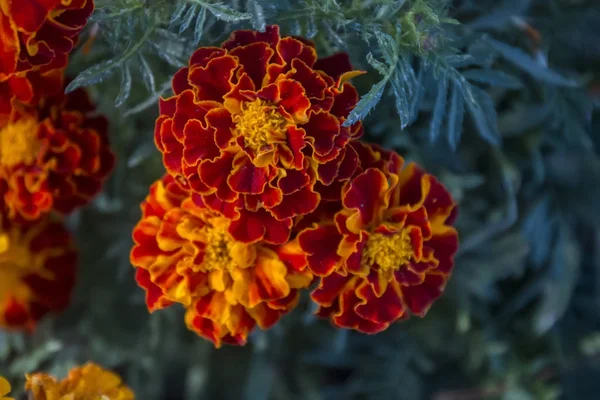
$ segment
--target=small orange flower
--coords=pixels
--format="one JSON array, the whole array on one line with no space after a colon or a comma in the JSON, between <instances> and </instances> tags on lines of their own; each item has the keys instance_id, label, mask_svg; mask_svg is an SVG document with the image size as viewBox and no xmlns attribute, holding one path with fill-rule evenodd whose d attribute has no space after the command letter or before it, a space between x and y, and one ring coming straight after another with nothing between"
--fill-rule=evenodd
<instances>
[{"instance_id":1,"label":"small orange flower","mask_svg":"<svg viewBox=\"0 0 600 400\"><path fill-rule=\"evenodd\" d=\"M5 186L4 199L8 208L10 218L33 221L53 210L63 213L67 213L88 203L101 189L103 182L113 167L114 159L109 147L107 132L107 122L104 117L93 115L95 109L84 90L78 90L66 95L62 94L43 100L37 107L22 105L14 107L9 119L0 125L0 187Z\"/></svg>"},{"instance_id":2,"label":"small orange flower","mask_svg":"<svg viewBox=\"0 0 600 400\"><path fill-rule=\"evenodd\" d=\"M14 400L13 398L5 397L5 396L9 394L11 390L11 386L9 382L4 378L0 375L0 400Z\"/></svg>"},{"instance_id":3,"label":"small orange flower","mask_svg":"<svg viewBox=\"0 0 600 400\"><path fill-rule=\"evenodd\" d=\"M284 244L290 237L294 218L313 212L334 182L348 180L356 168L357 156L346 144L362 135L361 123L348 127L341 126L358 100L357 90L346 81L362 72L352 70L347 55L341 54L319 60L313 44L303 39L280 36L278 26L267 26L265 33L243 30L235 31L221 47L200 47L192 56L188 66L177 72L173 78L174 97L160 100L160 115L156 122L155 141L168 172L180 183L202 197L204 204L231 220L228 231L238 242L253 243L262 240L272 244Z\"/></svg>"},{"instance_id":4,"label":"small orange flower","mask_svg":"<svg viewBox=\"0 0 600 400\"><path fill-rule=\"evenodd\" d=\"M316 275L321 277L320 285L312 294L312 299L320 305L318 315L330 318L336 325L369 333L375 333L384 330L393 322L410 317L407 311L423 317L431 305L441 294L453 267L453 257L458 247L457 231L452 226L457 214L457 207L447 190L433 177L427 174L413 163L403 168L403 159L398 155L369 145L355 144L363 171L345 185L342 194L342 208L333 218L305 230L299 234L298 243L307 255L309 268Z\"/></svg>"},{"instance_id":5,"label":"small orange flower","mask_svg":"<svg viewBox=\"0 0 600 400\"><path fill-rule=\"evenodd\" d=\"M131 254L131 262L137 269L136 279L139 285L145 289L148 309L152 311L169 306L174 303L181 303L187 308L186 321L189 328L219 347L223 343L244 345L249 333L256 325L265 330L270 327L295 306L298 298L298 289L308 287L313 277L305 268L305 260L297 246L291 243L279 247L275 247L261 243L248 244L235 240L229 232L230 221L206 207L199 196L191 196L176 184L172 177L168 176L152 185L149 195L142 205L142 219L134 229L133 236L135 244Z\"/></svg>"},{"instance_id":6,"label":"small orange flower","mask_svg":"<svg viewBox=\"0 0 600 400\"><path fill-rule=\"evenodd\" d=\"M0 217L0 328L32 330L36 322L49 312L60 312L68 305L75 280L76 255L70 234L60 223L45 219L33 225L22 225L13 223Z\"/></svg>"},{"instance_id":7,"label":"small orange flower","mask_svg":"<svg viewBox=\"0 0 600 400\"><path fill-rule=\"evenodd\" d=\"M86 399L121 400L134 400L135 396L131 389L124 385L121 378L116 374L101 367L93 363L87 363L86 365L72 369L66 378L60 381L54 377L44 373L27 374L25 388L29 391L34 400L55 400L63 399L82 400Z\"/></svg>"}]
</instances>

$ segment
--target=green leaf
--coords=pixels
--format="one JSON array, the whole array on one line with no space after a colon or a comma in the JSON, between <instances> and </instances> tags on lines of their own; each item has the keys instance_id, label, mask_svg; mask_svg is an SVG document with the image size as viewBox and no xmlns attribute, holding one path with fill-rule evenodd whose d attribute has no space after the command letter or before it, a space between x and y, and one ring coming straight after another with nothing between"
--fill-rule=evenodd
<instances>
[{"instance_id":1,"label":"green leaf","mask_svg":"<svg viewBox=\"0 0 600 400\"><path fill-rule=\"evenodd\" d=\"M490 46L501 54L507 60L524 71L528 73L535 79L554 85L561 86L574 87L578 86L577 82L571 79L568 79L542 65L531 56L520 49L487 37L486 41Z\"/></svg>"},{"instance_id":2,"label":"green leaf","mask_svg":"<svg viewBox=\"0 0 600 400\"><path fill-rule=\"evenodd\" d=\"M266 22L263 7L259 4L257 0L249 0L249 1L247 6L253 17L252 20L253 28L261 32L264 32L266 28Z\"/></svg>"},{"instance_id":3,"label":"green leaf","mask_svg":"<svg viewBox=\"0 0 600 400\"><path fill-rule=\"evenodd\" d=\"M376 39L384 57L389 66L393 66L396 64L398 57L398 46L394 39L389 35L380 31L376 31L375 34Z\"/></svg>"},{"instance_id":4,"label":"green leaf","mask_svg":"<svg viewBox=\"0 0 600 400\"><path fill-rule=\"evenodd\" d=\"M464 99L462 91L459 85L453 82L448 113L447 124L447 137L449 145L453 150L457 149L461 139L462 133L462 127L464 115Z\"/></svg>"},{"instance_id":5,"label":"green leaf","mask_svg":"<svg viewBox=\"0 0 600 400\"><path fill-rule=\"evenodd\" d=\"M199 6L195 5L192 5L188 10L182 20L179 30L179 34L181 34L188 29L196 15L197 7Z\"/></svg>"},{"instance_id":6,"label":"green leaf","mask_svg":"<svg viewBox=\"0 0 600 400\"><path fill-rule=\"evenodd\" d=\"M374 58L371 52L369 52L366 57L368 63L374 68L382 75L387 76L389 73L389 66L388 66Z\"/></svg>"},{"instance_id":7,"label":"green leaf","mask_svg":"<svg viewBox=\"0 0 600 400\"><path fill-rule=\"evenodd\" d=\"M122 63L122 60L107 60L88 68L82 72L72 81L68 85L65 90L65 93L69 93L80 87L90 86L102 81L112 74Z\"/></svg>"},{"instance_id":8,"label":"green leaf","mask_svg":"<svg viewBox=\"0 0 600 400\"><path fill-rule=\"evenodd\" d=\"M407 87L401 80L401 74L399 70L396 70L393 75L391 79L391 83L393 92L395 97L395 101L396 107L401 123L401 129L404 130L408 124L410 119L410 95L408 92Z\"/></svg>"},{"instance_id":9,"label":"green leaf","mask_svg":"<svg viewBox=\"0 0 600 400\"><path fill-rule=\"evenodd\" d=\"M464 77L469 80L474 82L512 89L519 89L523 87L522 82L517 78L504 72L496 70L476 69L471 69L462 72Z\"/></svg>"},{"instance_id":10,"label":"green leaf","mask_svg":"<svg viewBox=\"0 0 600 400\"><path fill-rule=\"evenodd\" d=\"M386 77L372 87L370 91L361 98L349 115L346 121L342 124L344 127L348 127L365 118L368 114L376 105L380 101L389 77Z\"/></svg>"},{"instance_id":11,"label":"green leaf","mask_svg":"<svg viewBox=\"0 0 600 400\"><path fill-rule=\"evenodd\" d=\"M170 20L169 29L173 28L176 24L178 24L182 17L185 11L185 10L188 6L188 4L184 2L183 2L181 3L180 3L176 10L172 15Z\"/></svg>"},{"instance_id":12,"label":"green leaf","mask_svg":"<svg viewBox=\"0 0 600 400\"><path fill-rule=\"evenodd\" d=\"M132 81L131 73L129 65L125 65L121 67L121 82L119 94L115 100L115 107L121 107L129 97L131 93Z\"/></svg>"},{"instance_id":13,"label":"green leaf","mask_svg":"<svg viewBox=\"0 0 600 400\"><path fill-rule=\"evenodd\" d=\"M438 83L437 94L435 104L433 109L432 118L430 123L429 138L430 142L435 142L438 138L440 134L440 129L446 110L447 88L448 83L446 78L441 78Z\"/></svg>"},{"instance_id":14,"label":"green leaf","mask_svg":"<svg viewBox=\"0 0 600 400\"><path fill-rule=\"evenodd\" d=\"M194 30L194 44L197 46L200 42L202 38L205 23L206 19L206 8L203 7L198 14L196 20L196 22Z\"/></svg>"},{"instance_id":15,"label":"green leaf","mask_svg":"<svg viewBox=\"0 0 600 400\"><path fill-rule=\"evenodd\" d=\"M239 22L239 21L252 19L252 15L248 13L242 13L235 10L229 6L225 4L221 3L213 3L213 4L202 1L195 0L200 4L207 8L215 17L221 20L228 22Z\"/></svg>"},{"instance_id":16,"label":"green leaf","mask_svg":"<svg viewBox=\"0 0 600 400\"><path fill-rule=\"evenodd\" d=\"M497 146L501 142L499 133L497 127L497 116L493 101L486 92L473 86L472 85L471 90L475 101L469 101L467 97L467 107L472 118L482 138L491 144Z\"/></svg>"},{"instance_id":17,"label":"green leaf","mask_svg":"<svg viewBox=\"0 0 600 400\"><path fill-rule=\"evenodd\" d=\"M423 89L424 85L424 63L422 60L420 67L416 77L416 83L410 103L410 116L408 124L414 123L418 117L424 91Z\"/></svg>"},{"instance_id":18,"label":"green leaf","mask_svg":"<svg viewBox=\"0 0 600 400\"><path fill-rule=\"evenodd\" d=\"M139 53L138 58L140 63L139 65L140 71L142 75L142 78L146 87L150 92L155 93L156 89L154 74L147 61L143 55Z\"/></svg>"}]
</instances>

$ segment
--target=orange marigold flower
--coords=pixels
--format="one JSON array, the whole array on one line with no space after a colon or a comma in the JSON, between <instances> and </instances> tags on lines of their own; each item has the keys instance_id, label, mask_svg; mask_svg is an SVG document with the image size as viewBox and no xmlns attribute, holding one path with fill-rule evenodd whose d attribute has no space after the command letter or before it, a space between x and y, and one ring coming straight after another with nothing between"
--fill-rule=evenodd
<instances>
[{"instance_id":1,"label":"orange marigold flower","mask_svg":"<svg viewBox=\"0 0 600 400\"><path fill-rule=\"evenodd\" d=\"M347 55L341 54L319 60L313 44L302 39L280 36L278 26L269 26L264 33L244 30L235 31L221 47L200 47L192 56L188 66L177 72L172 80L174 96L160 101L160 115L156 123L155 142L161 152L167 171L181 183L202 197L207 206L233 221L229 226L229 233L238 241L251 243L263 240L272 244L284 244L290 237L293 218L311 213L317 208L323 192L335 181L350 179L356 166L357 155L346 145L363 134L360 122L350 127L341 127L359 98L356 89L345 81L362 72L352 70Z\"/></svg>"},{"instance_id":2,"label":"orange marigold flower","mask_svg":"<svg viewBox=\"0 0 600 400\"><path fill-rule=\"evenodd\" d=\"M134 400L135 396L131 389L122 383L122 379L116 374L93 363L88 363L81 367L77 367L70 370L68 376L59 382L55 377L44 373L26 374L26 380L25 389L29 391L33 400L48 400L71 399L75 400L92 399L119 400Z\"/></svg>"},{"instance_id":3,"label":"orange marigold flower","mask_svg":"<svg viewBox=\"0 0 600 400\"><path fill-rule=\"evenodd\" d=\"M369 333L384 331L394 321L410 317L407 311L423 317L431 305L441 295L453 267L453 259L458 247L458 236L453 224L457 214L457 206L446 189L434 178L412 163L403 168L403 159L398 155L370 145L354 145L358 151L361 165L366 169L345 185L342 194L342 209L330 220L302 231L298 238L299 245L306 253L310 270L322 280L311 296L320 306L318 315L330 318L336 325Z\"/></svg>"},{"instance_id":4,"label":"orange marigold flower","mask_svg":"<svg viewBox=\"0 0 600 400\"><path fill-rule=\"evenodd\" d=\"M0 328L33 330L36 322L49 312L61 312L69 303L72 290L75 282L76 254L70 234L61 223L46 219L42 220L35 224L24 225L12 223L0 217Z\"/></svg>"},{"instance_id":5,"label":"orange marigold flower","mask_svg":"<svg viewBox=\"0 0 600 400\"><path fill-rule=\"evenodd\" d=\"M199 196L189 194L174 182L174 178L168 176L152 184L149 195L142 204L142 218L133 231L134 246L131 253L131 262L137 268L136 279L139 285L145 289L148 309L152 311L169 306L174 303L181 303L187 308L186 321L189 328L219 347L223 343L244 345L250 331L257 325L264 330L270 327L295 306L298 298L298 289L308 287L313 277L306 268L305 259L296 244L292 243L277 247L261 243L248 244L234 239L228 231L230 221L206 207Z\"/></svg>"},{"instance_id":6,"label":"orange marigold flower","mask_svg":"<svg viewBox=\"0 0 600 400\"><path fill-rule=\"evenodd\" d=\"M66 67L68 54L73 50L78 35L85 25L94 8L94 0L0 0L0 33L2 38L0 46L0 83L15 74L20 76L25 72L35 69L43 72Z\"/></svg>"},{"instance_id":7,"label":"orange marigold flower","mask_svg":"<svg viewBox=\"0 0 600 400\"><path fill-rule=\"evenodd\" d=\"M114 157L109 147L107 132L107 121L104 117L94 115L95 109L84 90L77 90L67 95L60 95L45 99L37 107L20 105L14 108L8 120L0 125L0 186L5 185L4 198L11 219L36 220L53 209L61 213L67 213L88 203L101 189L103 182L113 167Z\"/></svg>"},{"instance_id":8,"label":"orange marigold flower","mask_svg":"<svg viewBox=\"0 0 600 400\"><path fill-rule=\"evenodd\" d=\"M5 397L5 396L9 394L11 390L11 386L9 382L4 378L0 375L0 400L14 400L13 398Z\"/></svg>"}]
</instances>

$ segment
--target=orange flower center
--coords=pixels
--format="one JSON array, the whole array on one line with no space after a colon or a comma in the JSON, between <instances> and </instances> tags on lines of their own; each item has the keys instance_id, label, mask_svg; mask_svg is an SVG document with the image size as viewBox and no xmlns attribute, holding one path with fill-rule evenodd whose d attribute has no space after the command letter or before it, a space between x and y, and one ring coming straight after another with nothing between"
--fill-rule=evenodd
<instances>
[{"instance_id":1,"label":"orange flower center","mask_svg":"<svg viewBox=\"0 0 600 400\"><path fill-rule=\"evenodd\" d=\"M206 240L206 247L204 251L204 255L203 264L207 271L222 269L230 271L236 268L237 264L232 257L232 251L234 244L234 242L227 231L227 225L223 224L220 224L215 226L207 225L204 229L204 233Z\"/></svg>"},{"instance_id":2,"label":"orange flower center","mask_svg":"<svg viewBox=\"0 0 600 400\"><path fill-rule=\"evenodd\" d=\"M21 163L28 164L33 164L41 147L41 143L38 139L37 120L29 118L20 120L9 124L0 130L0 165L10 167L14 166Z\"/></svg>"},{"instance_id":3,"label":"orange flower center","mask_svg":"<svg viewBox=\"0 0 600 400\"><path fill-rule=\"evenodd\" d=\"M408 262L413 253L410 238L406 230L403 230L398 233L390 235L375 233L371 234L363 251L361 262L363 266L371 267L376 263L383 272L392 272L399 269L400 267Z\"/></svg>"},{"instance_id":4,"label":"orange flower center","mask_svg":"<svg viewBox=\"0 0 600 400\"><path fill-rule=\"evenodd\" d=\"M255 151L278 141L285 140L287 120L277 111L275 107L267 105L263 100L258 99L251 102L242 103L241 113L233 116L233 121L236 125L234 131L235 136L243 136L244 140L245 146Z\"/></svg>"}]
</instances>

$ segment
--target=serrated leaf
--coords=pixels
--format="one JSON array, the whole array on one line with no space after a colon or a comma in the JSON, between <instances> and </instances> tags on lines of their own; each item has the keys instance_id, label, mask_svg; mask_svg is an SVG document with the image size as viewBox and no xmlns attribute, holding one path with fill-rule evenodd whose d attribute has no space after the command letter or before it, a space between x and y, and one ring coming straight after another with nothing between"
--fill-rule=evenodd
<instances>
[{"instance_id":1,"label":"serrated leaf","mask_svg":"<svg viewBox=\"0 0 600 400\"><path fill-rule=\"evenodd\" d=\"M131 93L132 81L131 72L128 64L121 66L121 84L119 93L115 101L115 107L121 107L129 97Z\"/></svg>"},{"instance_id":2,"label":"serrated leaf","mask_svg":"<svg viewBox=\"0 0 600 400\"><path fill-rule=\"evenodd\" d=\"M122 62L118 60L106 60L87 69L80 73L74 80L69 83L65 89L65 93L70 93L78 88L92 85L101 82L113 73L120 66Z\"/></svg>"},{"instance_id":3,"label":"serrated leaf","mask_svg":"<svg viewBox=\"0 0 600 400\"><path fill-rule=\"evenodd\" d=\"M199 44L202 38L205 23L206 19L206 8L203 7L199 12L196 19L196 23L194 29L194 44L197 45Z\"/></svg>"},{"instance_id":4,"label":"serrated leaf","mask_svg":"<svg viewBox=\"0 0 600 400\"><path fill-rule=\"evenodd\" d=\"M483 139L493 145L499 145L501 140L497 127L497 116L493 101L486 92L473 86L470 88L473 96L473 101L466 100L467 107L479 132Z\"/></svg>"},{"instance_id":5,"label":"serrated leaf","mask_svg":"<svg viewBox=\"0 0 600 400\"><path fill-rule=\"evenodd\" d=\"M182 2L177 8L175 12L172 15L170 20L169 29L170 29L176 25L181 19L185 11L185 10L188 6L188 4L184 2Z\"/></svg>"},{"instance_id":6,"label":"serrated leaf","mask_svg":"<svg viewBox=\"0 0 600 400\"><path fill-rule=\"evenodd\" d=\"M389 66L393 66L396 64L398 57L398 46L394 39L389 35L380 31L375 31L375 36L379 46L385 59Z\"/></svg>"},{"instance_id":7,"label":"serrated leaf","mask_svg":"<svg viewBox=\"0 0 600 400\"><path fill-rule=\"evenodd\" d=\"M456 150L461 139L462 133L462 127L464 116L464 99L462 91L459 85L453 82L449 106L447 122L447 136L449 145L452 150Z\"/></svg>"},{"instance_id":8,"label":"serrated leaf","mask_svg":"<svg viewBox=\"0 0 600 400\"><path fill-rule=\"evenodd\" d=\"M264 32L266 28L266 22L263 7L259 4L257 0L249 0L248 5L248 9L253 17L252 22L254 29L259 31Z\"/></svg>"},{"instance_id":9,"label":"serrated leaf","mask_svg":"<svg viewBox=\"0 0 600 400\"><path fill-rule=\"evenodd\" d=\"M400 71L396 70L393 75L391 79L391 84L395 99L396 108L400 118L401 124L401 129L404 130L407 126L409 122L410 118L410 112L409 108L410 100L408 91L405 84L400 80Z\"/></svg>"},{"instance_id":10,"label":"serrated leaf","mask_svg":"<svg viewBox=\"0 0 600 400\"><path fill-rule=\"evenodd\" d=\"M510 89L519 89L523 87L522 82L517 78L504 72L496 70L482 69L471 69L462 72L464 77L468 80L493 86L502 87Z\"/></svg>"},{"instance_id":11,"label":"serrated leaf","mask_svg":"<svg viewBox=\"0 0 600 400\"><path fill-rule=\"evenodd\" d=\"M374 68L382 75L387 76L389 73L389 66L379 61L375 58L374 57L371 52L369 52L366 57L368 63Z\"/></svg>"},{"instance_id":12,"label":"serrated leaf","mask_svg":"<svg viewBox=\"0 0 600 400\"><path fill-rule=\"evenodd\" d=\"M566 78L559 74L538 63L534 58L520 49L494 39L487 38L486 41L491 47L497 51L507 60L524 71L530 74L533 78L553 85L570 87L574 87L578 86L577 82L571 79Z\"/></svg>"},{"instance_id":13,"label":"serrated leaf","mask_svg":"<svg viewBox=\"0 0 600 400\"><path fill-rule=\"evenodd\" d=\"M238 22L242 20L248 20L252 18L252 15L248 13L242 13L235 10L229 6L222 3L214 3L198 2L205 7L217 18L224 21L229 22Z\"/></svg>"},{"instance_id":14,"label":"serrated leaf","mask_svg":"<svg viewBox=\"0 0 600 400\"><path fill-rule=\"evenodd\" d=\"M179 30L179 34L181 34L188 29L196 15L197 7L199 6L195 5L192 5L185 14L185 15L182 20Z\"/></svg>"},{"instance_id":15,"label":"serrated leaf","mask_svg":"<svg viewBox=\"0 0 600 400\"><path fill-rule=\"evenodd\" d=\"M442 124L446 109L447 91L447 87L448 83L446 78L441 78L438 83L436 99L435 104L433 110L431 122L430 121L429 138L430 142L434 142L438 139L440 132L440 128Z\"/></svg>"},{"instance_id":16,"label":"serrated leaf","mask_svg":"<svg viewBox=\"0 0 600 400\"><path fill-rule=\"evenodd\" d=\"M361 97L360 101L356 105L349 115L347 119L343 124L344 127L348 127L365 118L368 114L377 104L380 100L384 91L386 85L389 78L385 78L374 85L368 93Z\"/></svg>"},{"instance_id":17,"label":"serrated leaf","mask_svg":"<svg viewBox=\"0 0 600 400\"><path fill-rule=\"evenodd\" d=\"M155 93L156 90L154 74L147 61L145 57L141 54L139 54L138 57L140 64L139 66L143 81L146 87L150 92Z\"/></svg>"}]
</instances>

